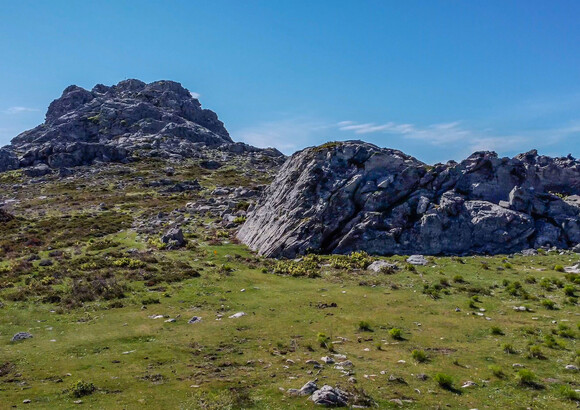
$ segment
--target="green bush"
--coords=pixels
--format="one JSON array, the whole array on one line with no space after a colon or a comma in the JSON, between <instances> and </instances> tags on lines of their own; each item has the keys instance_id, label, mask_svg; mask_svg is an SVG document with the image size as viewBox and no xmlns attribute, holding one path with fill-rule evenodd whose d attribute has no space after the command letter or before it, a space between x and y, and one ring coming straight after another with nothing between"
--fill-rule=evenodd
<instances>
[{"instance_id":1,"label":"green bush","mask_svg":"<svg viewBox=\"0 0 580 410\"><path fill-rule=\"evenodd\" d=\"M82 380L78 380L78 381L72 384L69 390L74 397L78 398L92 394L96 389L93 383L89 382L86 382Z\"/></svg>"},{"instance_id":2,"label":"green bush","mask_svg":"<svg viewBox=\"0 0 580 410\"><path fill-rule=\"evenodd\" d=\"M142 268L146 266L146 263L142 261L128 258L124 257L113 262L113 265L119 267L126 267L130 269L135 269Z\"/></svg>"},{"instance_id":3,"label":"green bush","mask_svg":"<svg viewBox=\"0 0 580 410\"><path fill-rule=\"evenodd\" d=\"M555 302L549 299L543 299L541 303L546 309L551 310L555 310L556 308Z\"/></svg>"},{"instance_id":4,"label":"green bush","mask_svg":"<svg viewBox=\"0 0 580 410\"><path fill-rule=\"evenodd\" d=\"M565 272L565 270L563 266L561 265L555 265L553 269L558 272Z\"/></svg>"},{"instance_id":5,"label":"green bush","mask_svg":"<svg viewBox=\"0 0 580 410\"><path fill-rule=\"evenodd\" d=\"M564 324L560 323L558 326L558 332L557 330L558 335L562 337L571 339L575 339L575 334L573 330L568 326Z\"/></svg>"},{"instance_id":6,"label":"green bush","mask_svg":"<svg viewBox=\"0 0 580 410\"><path fill-rule=\"evenodd\" d=\"M159 304L160 302L159 298L151 296L149 297L147 297L141 300L141 303L144 305Z\"/></svg>"},{"instance_id":7,"label":"green bush","mask_svg":"<svg viewBox=\"0 0 580 410\"><path fill-rule=\"evenodd\" d=\"M544 338L544 345L545 345L549 348L557 348L559 345L555 338L552 334L546 334Z\"/></svg>"},{"instance_id":8,"label":"green bush","mask_svg":"<svg viewBox=\"0 0 580 410\"><path fill-rule=\"evenodd\" d=\"M575 292L576 290L575 286L571 285L565 285L563 289L566 296L572 297L575 296Z\"/></svg>"},{"instance_id":9,"label":"green bush","mask_svg":"<svg viewBox=\"0 0 580 410\"><path fill-rule=\"evenodd\" d=\"M543 278L540 282L540 287L541 287L547 291L550 291L552 288L552 284L551 280L547 278Z\"/></svg>"},{"instance_id":10,"label":"green bush","mask_svg":"<svg viewBox=\"0 0 580 410\"><path fill-rule=\"evenodd\" d=\"M453 388L453 379L451 376L444 373L437 373L434 377L435 382L437 382L439 386L445 389L449 390Z\"/></svg>"},{"instance_id":11,"label":"green bush","mask_svg":"<svg viewBox=\"0 0 580 410\"><path fill-rule=\"evenodd\" d=\"M490 333L493 335L504 335L504 333L501 328L500 328L497 326L492 326L490 330Z\"/></svg>"},{"instance_id":12,"label":"green bush","mask_svg":"<svg viewBox=\"0 0 580 410\"><path fill-rule=\"evenodd\" d=\"M274 274L290 275L296 277L303 277L314 278L320 276L319 257L316 255L307 255L300 262L292 261L278 261L273 269Z\"/></svg>"},{"instance_id":13,"label":"green bush","mask_svg":"<svg viewBox=\"0 0 580 410\"><path fill-rule=\"evenodd\" d=\"M358 327L359 331L372 332L373 330L369 322L365 321L360 321L358 325Z\"/></svg>"},{"instance_id":14,"label":"green bush","mask_svg":"<svg viewBox=\"0 0 580 410\"><path fill-rule=\"evenodd\" d=\"M566 399L576 401L580 401L580 393L576 392L574 389L569 386L565 385L561 385L559 389L559 394L565 398Z\"/></svg>"},{"instance_id":15,"label":"green bush","mask_svg":"<svg viewBox=\"0 0 580 410\"><path fill-rule=\"evenodd\" d=\"M373 258L363 251L353 252L348 255L332 255L330 259L330 263L333 268L340 269L365 269L373 262Z\"/></svg>"},{"instance_id":16,"label":"green bush","mask_svg":"<svg viewBox=\"0 0 580 410\"><path fill-rule=\"evenodd\" d=\"M531 346L530 346L528 350L529 350L528 357L530 358L541 359L545 359L545 357L540 347L541 346L535 345Z\"/></svg>"},{"instance_id":17,"label":"green bush","mask_svg":"<svg viewBox=\"0 0 580 410\"><path fill-rule=\"evenodd\" d=\"M427 354L422 350L418 350L416 349L412 351L411 355L414 360L420 363L423 363L427 361L428 359Z\"/></svg>"},{"instance_id":18,"label":"green bush","mask_svg":"<svg viewBox=\"0 0 580 410\"><path fill-rule=\"evenodd\" d=\"M505 374L500 366L496 365L491 365L487 367L492 373L492 374L498 378L504 378L505 376Z\"/></svg>"},{"instance_id":19,"label":"green bush","mask_svg":"<svg viewBox=\"0 0 580 410\"><path fill-rule=\"evenodd\" d=\"M528 276L525 278L525 282L529 284L535 284L536 282L536 278L532 276Z\"/></svg>"},{"instance_id":20,"label":"green bush","mask_svg":"<svg viewBox=\"0 0 580 410\"><path fill-rule=\"evenodd\" d=\"M239 216L234 219L233 223L237 225L242 224L246 221L247 218L244 216Z\"/></svg>"},{"instance_id":21,"label":"green bush","mask_svg":"<svg viewBox=\"0 0 580 410\"><path fill-rule=\"evenodd\" d=\"M503 343L501 347L504 352L508 354L516 354L517 352L517 351L513 346L512 344L508 343Z\"/></svg>"},{"instance_id":22,"label":"green bush","mask_svg":"<svg viewBox=\"0 0 580 410\"><path fill-rule=\"evenodd\" d=\"M520 369L516 374L516 380L520 386L533 386L535 385L536 375L531 371L527 369Z\"/></svg>"},{"instance_id":23,"label":"green bush","mask_svg":"<svg viewBox=\"0 0 580 410\"><path fill-rule=\"evenodd\" d=\"M328 336L324 333L318 333L317 336L317 341L321 347L328 349L331 349L332 345L330 337Z\"/></svg>"},{"instance_id":24,"label":"green bush","mask_svg":"<svg viewBox=\"0 0 580 410\"><path fill-rule=\"evenodd\" d=\"M465 281L462 275L456 275L453 277L453 281L456 283L465 283Z\"/></svg>"},{"instance_id":25,"label":"green bush","mask_svg":"<svg viewBox=\"0 0 580 410\"><path fill-rule=\"evenodd\" d=\"M389 334L393 339L398 340L403 340L402 331L401 329L397 328L393 328L389 330Z\"/></svg>"}]
</instances>

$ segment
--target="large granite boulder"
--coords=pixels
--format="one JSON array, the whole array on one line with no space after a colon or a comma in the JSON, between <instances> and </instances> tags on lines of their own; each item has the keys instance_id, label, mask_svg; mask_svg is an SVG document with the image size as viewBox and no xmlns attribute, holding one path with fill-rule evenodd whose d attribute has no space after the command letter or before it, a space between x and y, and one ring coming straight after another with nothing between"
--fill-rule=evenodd
<instances>
[{"instance_id":1,"label":"large granite boulder","mask_svg":"<svg viewBox=\"0 0 580 410\"><path fill-rule=\"evenodd\" d=\"M265 256L292 258L310 251L329 253L348 253L359 249L374 254L491 254L515 252L535 246L572 246L579 242L580 207L562 199L567 195L580 193L580 163L572 158L558 158L538 157L536 151L513 158L499 158L495 153L479 152L460 163L450 162L431 167L399 151L380 148L358 141L331 143L298 152L288 159L239 232L238 238Z\"/></svg>"}]
</instances>

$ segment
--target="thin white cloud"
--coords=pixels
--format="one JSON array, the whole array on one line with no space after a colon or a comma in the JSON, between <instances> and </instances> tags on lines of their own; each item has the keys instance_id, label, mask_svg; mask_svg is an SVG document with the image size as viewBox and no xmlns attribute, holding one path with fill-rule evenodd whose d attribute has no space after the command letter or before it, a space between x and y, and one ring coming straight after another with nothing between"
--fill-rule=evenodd
<instances>
[{"instance_id":1,"label":"thin white cloud","mask_svg":"<svg viewBox=\"0 0 580 410\"><path fill-rule=\"evenodd\" d=\"M460 140L468 136L471 132L462 128L459 121L454 122L433 124L426 127L419 127L414 124L389 122L383 124L369 123L356 123L352 121L342 121L337 124L339 130L344 131L351 131L358 135L374 133L380 132L388 134L400 135L410 139L424 140L436 145L440 145Z\"/></svg>"},{"instance_id":2,"label":"thin white cloud","mask_svg":"<svg viewBox=\"0 0 580 410\"><path fill-rule=\"evenodd\" d=\"M232 132L233 138L258 147L275 147L285 153L290 154L300 148L311 144L312 138L317 136L324 130L332 128L332 126L321 121L310 118L299 117L264 122Z\"/></svg>"},{"instance_id":3,"label":"thin white cloud","mask_svg":"<svg viewBox=\"0 0 580 410\"><path fill-rule=\"evenodd\" d=\"M552 146L570 138L580 136L580 122L569 124L561 127L546 129L525 130L512 134L501 135L490 129L477 130L465 127L460 121L433 124L425 126L419 126L412 124L390 122L382 123L358 123L354 121L342 121L334 125L340 131L353 133L357 135L364 134L380 133L411 140L418 140L430 145L444 148L449 147L450 152L460 153L460 155L468 155L475 151L484 151L509 152L520 151L529 147L539 148Z\"/></svg>"},{"instance_id":4,"label":"thin white cloud","mask_svg":"<svg viewBox=\"0 0 580 410\"><path fill-rule=\"evenodd\" d=\"M4 114L8 114L11 115L24 113L29 112L37 112L40 110L33 108L21 106L13 106L3 111Z\"/></svg>"},{"instance_id":5,"label":"thin white cloud","mask_svg":"<svg viewBox=\"0 0 580 410\"><path fill-rule=\"evenodd\" d=\"M192 98L199 99L200 96L201 98L201 94L200 94L196 92L189 91L190 94Z\"/></svg>"}]
</instances>

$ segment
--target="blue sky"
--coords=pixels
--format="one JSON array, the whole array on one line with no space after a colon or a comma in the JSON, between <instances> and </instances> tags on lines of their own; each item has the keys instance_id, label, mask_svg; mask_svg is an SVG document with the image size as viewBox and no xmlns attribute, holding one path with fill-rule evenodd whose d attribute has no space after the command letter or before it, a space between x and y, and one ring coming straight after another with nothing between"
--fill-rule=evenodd
<instances>
[{"instance_id":1,"label":"blue sky","mask_svg":"<svg viewBox=\"0 0 580 410\"><path fill-rule=\"evenodd\" d=\"M400 149L428 163L462 158L476 150L489 149L506 156L536 148L543 154L580 156L580 1L434 1L342 1L338 0L246 1L28 1L0 0L0 146L8 143L15 135L42 122L48 105L71 83L91 89L96 83L113 84L130 77L148 81L173 79L199 95L203 106L216 111L234 138L259 146L275 146L287 153L331 140L363 139L381 146Z\"/></svg>"}]
</instances>

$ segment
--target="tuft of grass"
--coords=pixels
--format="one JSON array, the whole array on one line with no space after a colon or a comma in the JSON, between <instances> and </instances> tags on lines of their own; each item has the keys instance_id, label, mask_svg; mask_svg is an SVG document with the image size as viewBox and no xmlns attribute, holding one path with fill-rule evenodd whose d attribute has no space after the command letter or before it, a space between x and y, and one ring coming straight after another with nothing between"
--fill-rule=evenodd
<instances>
[{"instance_id":1,"label":"tuft of grass","mask_svg":"<svg viewBox=\"0 0 580 410\"><path fill-rule=\"evenodd\" d=\"M85 396L90 395L97 389L93 383L84 381L82 380L78 380L71 385L69 389L70 393L73 397L79 398Z\"/></svg>"},{"instance_id":2,"label":"tuft of grass","mask_svg":"<svg viewBox=\"0 0 580 410\"><path fill-rule=\"evenodd\" d=\"M503 335L505 334L501 328L497 326L492 326L490 329L490 333L493 335Z\"/></svg>"},{"instance_id":3,"label":"tuft of grass","mask_svg":"<svg viewBox=\"0 0 580 410\"><path fill-rule=\"evenodd\" d=\"M369 322L365 321L360 321L358 325L358 327L359 331L368 332L373 332L373 330Z\"/></svg>"},{"instance_id":4,"label":"tuft of grass","mask_svg":"<svg viewBox=\"0 0 580 410\"><path fill-rule=\"evenodd\" d=\"M393 339L398 340L403 340L402 330L399 328L393 328L389 330L389 334Z\"/></svg>"},{"instance_id":5,"label":"tuft of grass","mask_svg":"<svg viewBox=\"0 0 580 410\"><path fill-rule=\"evenodd\" d=\"M536 345L533 345L529 347L528 352L528 358L542 359L546 359L546 358L542 351L540 346Z\"/></svg>"},{"instance_id":6,"label":"tuft of grass","mask_svg":"<svg viewBox=\"0 0 580 410\"><path fill-rule=\"evenodd\" d=\"M575 295L576 289L574 285L568 284L569 285L565 285L563 289L566 296L570 297L574 297Z\"/></svg>"},{"instance_id":7,"label":"tuft of grass","mask_svg":"<svg viewBox=\"0 0 580 410\"><path fill-rule=\"evenodd\" d=\"M536 385L536 381L537 377L533 372L527 369L520 369L516 374L515 378L518 384L518 385L523 386L533 387Z\"/></svg>"},{"instance_id":8,"label":"tuft of grass","mask_svg":"<svg viewBox=\"0 0 580 410\"><path fill-rule=\"evenodd\" d=\"M452 377L451 376L444 373L436 373L434 377L434 381L437 382L440 387L447 390L452 390L453 388L453 384L454 382Z\"/></svg>"},{"instance_id":9,"label":"tuft of grass","mask_svg":"<svg viewBox=\"0 0 580 410\"><path fill-rule=\"evenodd\" d=\"M416 361L420 363L423 363L427 361L428 360L428 356L427 355L423 350L418 350L416 349L411 352L411 354L412 358Z\"/></svg>"},{"instance_id":10,"label":"tuft of grass","mask_svg":"<svg viewBox=\"0 0 580 410\"><path fill-rule=\"evenodd\" d=\"M149 297L143 298L141 301L142 305L148 305L155 304L159 304L160 302L159 298L151 296Z\"/></svg>"},{"instance_id":11,"label":"tuft of grass","mask_svg":"<svg viewBox=\"0 0 580 410\"><path fill-rule=\"evenodd\" d=\"M504 352L508 354L516 354L517 352L517 351L513 346L512 344L508 343L503 343L501 347Z\"/></svg>"},{"instance_id":12,"label":"tuft of grass","mask_svg":"<svg viewBox=\"0 0 580 410\"><path fill-rule=\"evenodd\" d=\"M320 347L322 347L330 350L332 347L332 345L331 338L324 333L318 333L317 336L317 342L319 343Z\"/></svg>"},{"instance_id":13,"label":"tuft of grass","mask_svg":"<svg viewBox=\"0 0 580 410\"><path fill-rule=\"evenodd\" d=\"M543 299L541 303L546 309L550 310L554 310L556 309L556 305L554 301L549 299Z\"/></svg>"},{"instance_id":14,"label":"tuft of grass","mask_svg":"<svg viewBox=\"0 0 580 410\"><path fill-rule=\"evenodd\" d=\"M555 265L553 269L558 272L565 272L565 270L563 266L561 265Z\"/></svg>"},{"instance_id":15,"label":"tuft of grass","mask_svg":"<svg viewBox=\"0 0 580 410\"><path fill-rule=\"evenodd\" d=\"M501 366L497 365L489 365L488 368L492 373L495 377L502 379L505 378L505 374Z\"/></svg>"},{"instance_id":16,"label":"tuft of grass","mask_svg":"<svg viewBox=\"0 0 580 410\"><path fill-rule=\"evenodd\" d=\"M558 390L560 395L566 399L574 401L580 401L580 393L579 393L574 389L567 385L562 385Z\"/></svg>"},{"instance_id":17,"label":"tuft of grass","mask_svg":"<svg viewBox=\"0 0 580 410\"><path fill-rule=\"evenodd\" d=\"M461 275L455 275L453 278L453 282L458 283L465 283L465 280L463 276Z\"/></svg>"}]
</instances>

